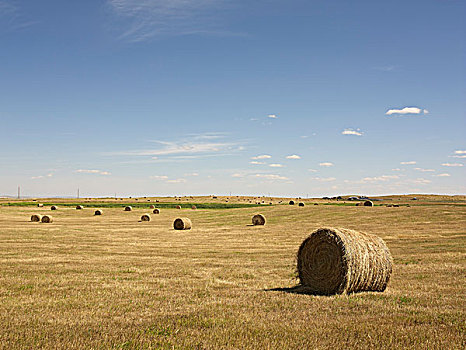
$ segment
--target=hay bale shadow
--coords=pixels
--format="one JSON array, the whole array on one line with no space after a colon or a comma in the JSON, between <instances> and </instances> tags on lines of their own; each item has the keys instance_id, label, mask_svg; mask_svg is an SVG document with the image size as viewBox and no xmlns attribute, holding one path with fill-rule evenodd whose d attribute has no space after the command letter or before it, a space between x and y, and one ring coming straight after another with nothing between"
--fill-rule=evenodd
<instances>
[{"instance_id":1,"label":"hay bale shadow","mask_svg":"<svg viewBox=\"0 0 466 350\"><path fill-rule=\"evenodd\" d=\"M290 287L281 287L266 289L264 289L264 291L271 292L281 292L293 294L305 295L320 296L324 296L329 294L324 294L316 292L311 290L311 288L301 285L296 285L298 286Z\"/></svg>"}]
</instances>

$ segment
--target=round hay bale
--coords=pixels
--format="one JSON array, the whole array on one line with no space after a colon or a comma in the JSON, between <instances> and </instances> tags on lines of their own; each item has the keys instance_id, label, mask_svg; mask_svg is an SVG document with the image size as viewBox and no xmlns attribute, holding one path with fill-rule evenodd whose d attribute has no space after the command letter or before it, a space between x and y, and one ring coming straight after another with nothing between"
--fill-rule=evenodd
<instances>
[{"instance_id":1,"label":"round hay bale","mask_svg":"<svg viewBox=\"0 0 466 350\"><path fill-rule=\"evenodd\" d=\"M151 220L150 216L147 214L145 214L141 216L141 221L147 221L147 222Z\"/></svg>"},{"instance_id":2,"label":"round hay bale","mask_svg":"<svg viewBox=\"0 0 466 350\"><path fill-rule=\"evenodd\" d=\"M150 205L150 209L155 209L155 206L154 205Z\"/></svg>"},{"instance_id":3,"label":"round hay bale","mask_svg":"<svg viewBox=\"0 0 466 350\"><path fill-rule=\"evenodd\" d=\"M387 204L386 207L393 207L393 205L391 204Z\"/></svg>"},{"instance_id":4,"label":"round hay bale","mask_svg":"<svg viewBox=\"0 0 466 350\"><path fill-rule=\"evenodd\" d=\"M363 204L364 206L368 206L370 207L374 206L373 202L369 200L366 200Z\"/></svg>"},{"instance_id":5,"label":"round hay bale","mask_svg":"<svg viewBox=\"0 0 466 350\"><path fill-rule=\"evenodd\" d=\"M398 204L394 204L393 207L399 207L399 205Z\"/></svg>"},{"instance_id":6,"label":"round hay bale","mask_svg":"<svg viewBox=\"0 0 466 350\"><path fill-rule=\"evenodd\" d=\"M392 269L392 257L388 248L383 240L377 236L342 228L320 228L303 241L298 251L297 260L297 266L300 282L303 286L309 287L313 293L326 295L370 291L384 291L388 283Z\"/></svg>"},{"instance_id":7,"label":"round hay bale","mask_svg":"<svg viewBox=\"0 0 466 350\"><path fill-rule=\"evenodd\" d=\"M53 221L53 217L50 215L44 215L43 217L42 215L41 222L44 223L52 223Z\"/></svg>"},{"instance_id":8,"label":"round hay bale","mask_svg":"<svg viewBox=\"0 0 466 350\"><path fill-rule=\"evenodd\" d=\"M318 203L314 203L314 205L320 205Z\"/></svg>"},{"instance_id":9,"label":"round hay bale","mask_svg":"<svg viewBox=\"0 0 466 350\"><path fill-rule=\"evenodd\" d=\"M40 203L39 204L38 202L37 207L43 207L44 205Z\"/></svg>"},{"instance_id":10,"label":"round hay bale","mask_svg":"<svg viewBox=\"0 0 466 350\"><path fill-rule=\"evenodd\" d=\"M81 205L77 205L76 208L76 210L82 210L84 207Z\"/></svg>"},{"instance_id":11,"label":"round hay bale","mask_svg":"<svg viewBox=\"0 0 466 350\"><path fill-rule=\"evenodd\" d=\"M252 223L254 226L259 225L265 225L266 221L266 219L264 215L260 214L257 214L252 217Z\"/></svg>"},{"instance_id":12,"label":"round hay bale","mask_svg":"<svg viewBox=\"0 0 466 350\"><path fill-rule=\"evenodd\" d=\"M132 207L130 206L126 206L124 209L124 211L129 211L127 212L132 211Z\"/></svg>"},{"instance_id":13,"label":"round hay bale","mask_svg":"<svg viewBox=\"0 0 466 350\"><path fill-rule=\"evenodd\" d=\"M103 215L103 211L101 209L97 209L96 211L95 209L94 215L97 216Z\"/></svg>"},{"instance_id":14,"label":"round hay bale","mask_svg":"<svg viewBox=\"0 0 466 350\"><path fill-rule=\"evenodd\" d=\"M154 207L153 214L160 214L160 209L156 208L155 209Z\"/></svg>"},{"instance_id":15,"label":"round hay bale","mask_svg":"<svg viewBox=\"0 0 466 350\"><path fill-rule=\"evenodd\" d=\"M179 209L181 209L181 207L182 206L178 205L174 208Z\"/></svg>"},{"instance_id":16,"label":"round hay bale","mask_svg":"<svg viewBox=\"0 0 466 350\"><path fill-rule=\"evenodd\" d=\"M196 210L198 208L194 205L192 205L191 209L194 210Z\"/></svg>"},{"instance_id":17,"label":"round hay bale","mask_svg":"<svg viewBox=\"0 0 466 350\"><path fill-rule=\"evenodd\" d=\"M176 218L174 222L174 229L177 230L188 230L192 228L192 223L190 219L188 218Z\"/></svg>"},{"instance_id":18,"label":"round hay bale","mask_svg":"<svg viewBox=\"0 0 466 350\"><path fill-rule=\"evenodd\" d=\"M362 206L364 204L362 203L357 203L354 205L358 206Z\"/></svg>"},{"instance_id":19,"label":"round hay bale","mask_svg":"<svg viewBox=\"0 0 466 350\"><path fill-rule=\"evenodd\" d=\"M290 200L289 203L289 205L293 205L296 203L292 200Z\"/></svg>"},{"instance_id":20,"label":"round hay bale","mask_svg":"<svg viewBox=\"0 0 466 350\"><path fill-rule=\"evenodd\" d=\"M58 209L57 206L53 205L51 206L51 210L57 210Z\"/></svg>"},{"instance_id":21,"label":"round hay bale","mask_svg":"<svg viewBox=\"0 0 466 350\"><path fill-rule=\"evenodd\" d=\"M38 214L35 214L31 215L30 221L33 222L41 222L42 218L42 215Z\"/></svg>"},{"instance_id":22,"label":"round hay bale","mask_svg":"<svg viewBox=\"0 0 466 350\"><path fill-rule=\"evenodd\" d=\"M298 205L298 206L303 207L304 207L304 203L302 202L301 201Z\"/></svg>"}]
</instances>

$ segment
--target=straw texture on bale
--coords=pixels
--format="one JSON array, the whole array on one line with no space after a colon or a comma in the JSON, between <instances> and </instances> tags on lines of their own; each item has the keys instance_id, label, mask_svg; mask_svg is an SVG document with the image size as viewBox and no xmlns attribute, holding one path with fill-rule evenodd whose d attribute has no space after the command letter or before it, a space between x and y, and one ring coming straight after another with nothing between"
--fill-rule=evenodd
<instances>
[{"instance_id":1,"label":"straw texture on bale","mask_svg":"<svg viewBox=\"0 0 466 350\"><path fill-rule=\"evenodd\" d=\"M150 205L150 209L155 209L155 206L154 205Z\"/></svg>"},{"instance_id":2,"label":"straw texture on bale","mask_svg":"<svg viewBox=\"0 0 466 350\"><path fill-rule=\"evenodd\" d=\"M154 207L153 214L160 214L160 209L156 208L155 209Z\"/></svg>"},{"instance_id":3,"label":"straw texture on bale","mask_svg":"<svg viewBox=\"0 0 466 350\"><path fill-rule=\"evenodd\" d=\"M124 209L124 211L132 211L132 207L130 206L126 206Z\"/></svg>"},{"instance_id":4,"label":"straw texture on bale","mask_svg":"<svg viewBox=\"0 0 466 350\"><path fill-rule=\"evenodd\" d=\"M177 230L188 230L192 228L192 223L190 219L188 218L176 218L174 222L174 229Z\"/></svg>"},{"instance_id":5,"label":"straw texture on bale","mask_svg":"<svg viewBox=\"0 0 466 350\"><path fill-rule=\"evenodd\" d=\"M33 214L30 219L33 222L40 222L42 218L42 215L38 214Z\"/></svg>"},{"instance_id":6,"label":"straw texture on bale","mask_svg":"<svg viewBox=\"0 0 466 350\"><path fill-rule=\"evenodd\" d=\"M252 217L252 223L254 226L259 225L265 225L266 221L266 219L264 215L260 214L257 214Z\"/></svg>"},{"instance_id":7,"label":"straw texture on bale","mask_svg":"<svg viewBox=\"0 0 466 350\"><path fill-rule=\"evenodd\" d=\"M103 211L99 209L97 209L96 211L95 209L94 215L98 216L103 215Z\"/></svg>"},{"instance_id":8,"label":"straw texture on bale","mask_svg":"<svg viewBox=\"0 0 466 350\"><path fill-rule=\"evenodd\" d=\"M53 221L53 217L49 215L46 215L42 216L41 222L44 223L52 223Z\"/></svg>"},{"instance_id":9,"label":"straw texture on bale","mask_svg":"<svg viewBox=\"0 0 466 350\"><path fill-rule=\"evenodd\" d=\"M298 205L298 206L303 207L304 205L303 201L302 203L301 201Z\"/></svg>"},{"instance_id":10,"label":"straw texture on bale","mask_svg":"<svg viewBox=\"0 0 466 350\"><path fill-rule=\"evenodd\" d=\"M297 260L297 268L301 284L317 294L329 295L367 291L384 291L389 281L392 270L392 257L388 248L383 240L377 236L342 228L320 228L303 241L298 251Z\"/></svg>"},{"instance_id":11,"label":"straw texture on bale","mask_svg":"<svg viewBox=\"0 0 466 350\"><path fill-rule=\"evenodd\" d=\"M292 200L290 200L289 203L289 205L293 205L296 203Z\"/></svg>"},{"instance_id":12,"label":"straw texture on bale","mask_svg":"<svg viewBox=\"0 0 466 350\"><path fill-rule=\"evenodd\" d=\"M57 210L58 209L57 206L53 205L52 207L51 205L51 210Z\"/></svg>"},{"instance_id":13,"label":"straw texture on bale","mask_svg":"<svg viewBox=\"0 0 466 350\"><path fill-rule=\"evenodd\" d=\"M76 208L78 210L82 210L83 208L83 206L81 205L77 205Z\"/></svg>"},{"instance_id":14,"label":"straw texture on bale","mask_svg":"<svg viewBox=\"0 0 466 350\"><path fill-rule=\"evenodd\" d=\"M141 221L150 221L151 219L149 215L147 214L145 214L141 216Z\"/></svg>"},{"instance_id":15,"label":"straw texture on bale","mask_svg":"<svg viewBox=\"0 0 466 350\"><path fill-rule=\"evenodd\" d=\"M365 201L363 205L365 206L369 206L372 207L373 206L373 202L369 200L368 200L366 201Z\"/></svg>"},{"instance_id":16,"label":"straw texture on bale","mask_svg":"<svg viewBox=\"0 0 466 350\"><path fill-rule=\"evenodd\" d=\"M178 205L177 204L176 209L181 209L181 207L182 206Z\"/></svg>"}]
</instances>

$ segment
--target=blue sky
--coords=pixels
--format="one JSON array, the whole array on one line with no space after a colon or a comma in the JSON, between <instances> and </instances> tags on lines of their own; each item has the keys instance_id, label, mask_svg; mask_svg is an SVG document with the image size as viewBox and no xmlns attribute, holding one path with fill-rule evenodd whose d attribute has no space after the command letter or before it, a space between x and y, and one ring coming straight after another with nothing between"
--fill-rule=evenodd
<instances>
[{"instance_id":1,"label":"blue sky","mask_svg":"<svg viewBox=\"0 0 466 350\"><path fill-rule=\"evenodd\" d=\"M345 194L431 193L466 194L466 127L466 3L462 1L347 1L261 0L253 2L238 0L137 0L65 1L0 0L0 194L14 195L19 184L25 196L72 196L79 186L82 196L107 196L226 194L298 196L315 196Z\"/></svg>"}]
</instances>

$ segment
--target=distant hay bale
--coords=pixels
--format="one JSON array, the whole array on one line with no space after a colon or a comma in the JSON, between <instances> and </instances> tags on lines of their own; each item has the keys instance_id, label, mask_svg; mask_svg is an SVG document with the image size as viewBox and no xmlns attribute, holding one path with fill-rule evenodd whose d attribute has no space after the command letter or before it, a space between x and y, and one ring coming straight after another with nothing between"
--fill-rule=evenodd
<instances>
[{"instance_id":1,"label":"distant hay bale","mask_svg":"<svg viewBox=\"0 0 466 350\"><path fill-rule=\"evenodd\" d=\"M40 203L39 204L38 202L37 207L43 207L44 205Z\"/></svg>"},{"instance_id":2,"label":"distant hay bale","mask_svg":"<svg viewBox=\"0 0 466 350\"><path fill-rule=\"evenodd\" d=\"M182 206L178 205L174 208L179 209L181 209L181 207Z\"/></svg>"},{"instance_id":3,"label":"distant hay bale","mask_svg":"<svg viewBox=\"0 0 466 350\"><path fill-rule=\"evenodd\" d=\"M320 205L318 203L314 203L314 205Z\"/></svg>"},{"instance_id":4,"label":"distant hay bale","mask_svg":"<svg viewBox=\"0 0 466 350\"><path fill-rule=\"evenodd\" d=\"M42 215L38 214L35 214L31 215L31 219L30 217L31 222L41 222L42 218Z\"/></svg>"},{"instance_id":5,"label":"distant hay bale","mask_svg":"<svg viewBox=\"0 0 466 350\"><path fill-rule=\"evenodd\" d=\"M53 205L51 206L51 210L57 210L58 209L57 206Z\"/></svg>"},{"instance_id":6,"label":"distant hay bale","mask_svg":"<svg viewBox=\"0 0 466 350\"><path fill-rule=\"evenodd\" d=\"M155 209L154 207L153 214L160 214L160 209L156 208Z\"/></svg>"},{"instance_id":7,"label":"distant hay bale","mask_svg":"<svg viewBox=\"0 0 466 350\"><path fill-rule=\"evenodd\" d=\"M266 221L266 219L264 215L260 214L257 214L252 217L252 223L254 226L261 225L265 225Z\"/></svg>"},{"instance_id":8,"label":"distant hay bale","mask_svg":"<svg viewBox=\"0 0 466 350\"><path fill-rule=\"evenodd\" d=\"M388 283L392 269L392 257L388 248L383 240L377 236L342 228L320 228L303 241L298 251L297 260L297 268L301 285L309 287L311 292L327 295L368 291L384 291Z\"/></svg>"},{"instance_id":9,"label":"distant hay bale","mask_svg":"<svg viewBox=\"0 0 466 350\"><path fill-rule=\"evenodd\" d=\"M373 202L369 200L366 200L363 205L365 206L369 206L372 207L373 206Z\"/></svg>"},{"instance_id":10,"label":"distant hay bale","mask_svg":"<svg viewBox=\"0 0 466 350\"><path fill-rule=\"evenodd\" d=\"M50 215L44 215L43 217L42 215L41 222L44 223L52 223L53 221L53 217Z\"/></svg>"},{"instance_id":11,"label":"distant hay bale","mask_svg":"<svg viewBox=\"0 0 466 350\"><path fill-rule=\"evenodd\" d=\"M292 200L290 200L289 203L289 205L293 205L296 203Z\"/></svg>"},{"instance_id":12,"label":"distant hay bale","mask_svg":"<svg viewBox=\"0 0 466 350\"><path fill-rule=\"evenodd\" d=\"M399 207L399 205L398 204L394 204L393 207Z\"/></svg>"},{"instance_id":13,"label":"distant hay bale","mask_svg":"<svg viewBox=\"0 0 466 350\"><path fill-rule=\"evenodd\" d=\"M190 219L188 218L176 218L174 222L174 229L177 230L188 230L192 228L192 223Z\"/></svg>"},{"instance_id":14,"label":"distant hay bale","mask_svg":"<svg viewBox=\"0 0 466 350\"><path fill-rule=\"evenodd\" d=\"M155 209L155 206L154 205L150 205L150 209Z\"/></svg>"},{"instance_id":15,"label":"distant hay bale","mask_svg":"<svg viewBox=\"0 0 466 350\"><path fill-rule=\"evenodd\" d=\"M151 220L150 216L147 214L145 214L141 216L141 221L147 221L147 222Z\"/></svg>"},{"instance_id":16,"label":"distant hay bale","mask_svg":"<svg viewBox=\"0 0 466 350\"><path fill-rule=\"evenodd\" d=\"M132 211L132 207L130 206L126 206L124 209L124 211Z\"/></svg>"},{"instance_id":17,"label":"distant hay bale","mask_svg":"<svg viewBox=\"0 0 466 350\"><path fill-rule=\"evenodd\" d=\"M393 207L393 205L391 204L387 204L386 207Z\"/></svg>"},{"instance_id":18,"label":"distant hay bale","mask_svg":"<svg viewBox=\"0 0 466 350\"><path fill-rule=\"evenodd\" d=\"M298 206L303 207L304 207L304 203L302 202L301 201L298 205Z\"/></svg>"},{"instance_id":19,"label":"distant hay bale","mask_svg":"<svg viewBox=\"0 0 466 350\"><path fill-rule=\"evenodd\" d=\"M81 205L77 205L76 208L76 210L82 210L84 207Z\"/></svg>"},{"instance_id":20,"label":"distant hay bale","mask_svg":"<svg viewBox=\"0 0 466 350\"><path fill-rule=\"evenodd\" d=\"M354 205L358 206L362 206L364 204L360 202L359 202Z\"/></svg>"},{"instance_id":21,"label":"distant hay bale","mask_svg":"<svg viewBox=\"0 0 466 350\"><path fill-rule=\"evenodd\" d=\"M97 216L103 215L103 211L101 209L97 209L96 211L95 209L94 215Z\"/></svg>"},{"instance_id":22,"label":"distant hay bale","mask_svg":"<svg viewBox=\"0 0 466 350\"><path fill-rule=\"evenodd\" d=\"M194 205L192 205L191 209L195 210L198 208Z\"/></svg>"}]
</instances>

